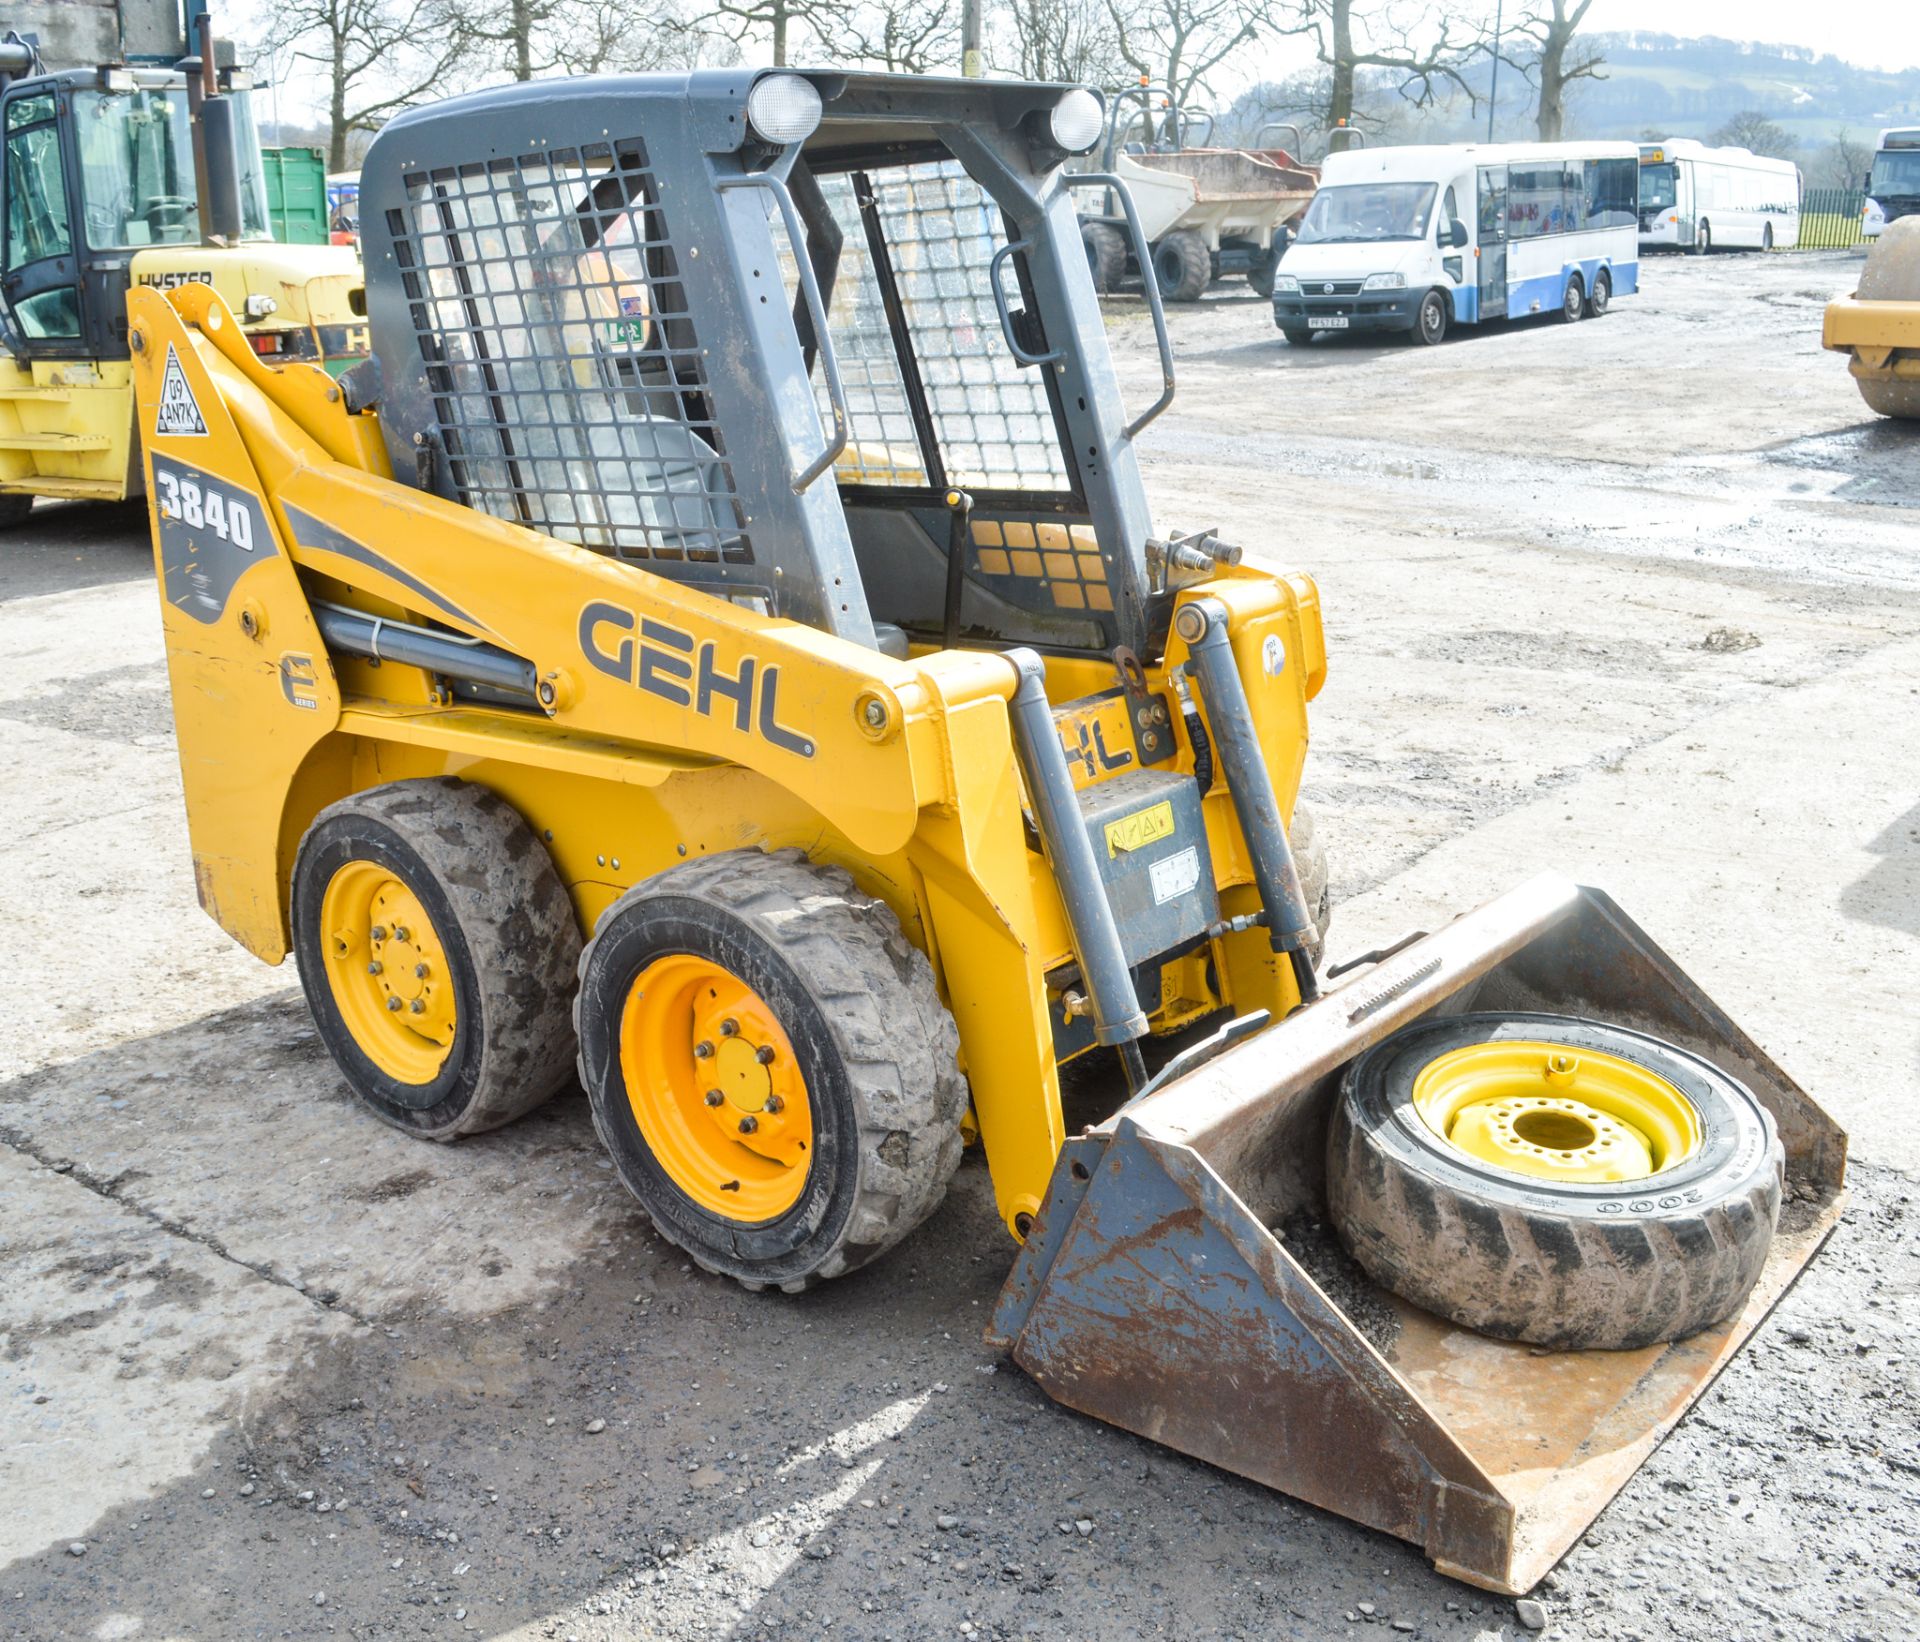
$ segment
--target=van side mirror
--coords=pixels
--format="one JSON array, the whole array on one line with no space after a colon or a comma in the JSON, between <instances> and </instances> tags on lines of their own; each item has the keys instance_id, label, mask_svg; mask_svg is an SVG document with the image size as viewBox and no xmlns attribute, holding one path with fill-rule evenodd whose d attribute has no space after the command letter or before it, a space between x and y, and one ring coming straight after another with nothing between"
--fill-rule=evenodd
<instances>
[{"instance_id":1,"label":"van side mirror","mask_svg":"<svg viewBox=\"0 0 1920 1642\"><path fill-rule=\"evenodd\" d=\"M1450 247L1456 249L1465 248L1469 242L1469 232L1464 222L1456 220L1452 225L1448 241Z\"/></svg>"}]
</instances>

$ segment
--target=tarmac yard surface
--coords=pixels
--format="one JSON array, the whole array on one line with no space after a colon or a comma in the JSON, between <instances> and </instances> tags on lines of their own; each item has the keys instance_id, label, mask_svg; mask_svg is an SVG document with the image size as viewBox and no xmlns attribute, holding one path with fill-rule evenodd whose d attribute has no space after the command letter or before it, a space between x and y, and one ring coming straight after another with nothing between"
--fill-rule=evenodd
<instances>
[{"instance_id":1,"label":"tarmac yard surface","mask_svg":"<svg viewBox=\"0 0 1920 1642\"><path fill-rule=\"evenodd\" d=\"M352 1106L315 1037L292 977L240 954L195 906L143 513L48 506L0 546L0 1020L0 1635L40 1638L409 1637L1494 1637L1526 1634L1515 1604L1435 1575L1416 1550L1056 1407L979 1336L1011 1256L976 1155L935 1218L877 1267L803 1297L747 1296L656 1239L605 1163L577 1091L507 1130L441 1150L391 1132ZM1902 1638L1920 1630L1920 655L1920 431L1874 422L1818 339L1821 306L1854 283L1858 260L1836 255L1657 260L1604 321L1462 333L1437 350L1340 342L1291 350L1238 286L1172 315L1181 393L1140 446L1160 528L1218 532L1318 577L1331 657L1306 778L1334 864L1336 958L1448 916L1546 865L1608 889L1852 1135L1851 1207L1831 1241L1761 1331L1538 1592L1548 1634L1568 1638ZM1124 382L1138 403L1157 376L1143 308L1122 298L1109 311Z\"/></svg>"}]
</instances>

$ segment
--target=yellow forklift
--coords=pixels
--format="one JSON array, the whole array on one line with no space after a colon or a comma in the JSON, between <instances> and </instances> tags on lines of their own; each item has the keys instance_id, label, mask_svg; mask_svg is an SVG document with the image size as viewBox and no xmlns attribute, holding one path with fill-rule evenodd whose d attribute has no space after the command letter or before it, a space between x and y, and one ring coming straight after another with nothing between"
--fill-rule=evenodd
<instances>
[{"instance_id":1,"label":"yellow forklift","mask_svg":"<svg viewBox=\"0 0 1920 1642\"><path fill-rule=\"evenodd\" d=\"M342 369L367 352L358 257L350 247L276 245L269 231L263 165L243 70L220 66L205 13L199 15L203 53L170 67L123 63L48 73L33 45L14 36L0 43L0 129L4 134L4 227L0 234L0 527L20 523L39 497L113 501L142 493L127 336L126 299L131 286L162 290L197 281L220 291L259 356L279 362L308 361Z\"/></svg>"}]
</instances>

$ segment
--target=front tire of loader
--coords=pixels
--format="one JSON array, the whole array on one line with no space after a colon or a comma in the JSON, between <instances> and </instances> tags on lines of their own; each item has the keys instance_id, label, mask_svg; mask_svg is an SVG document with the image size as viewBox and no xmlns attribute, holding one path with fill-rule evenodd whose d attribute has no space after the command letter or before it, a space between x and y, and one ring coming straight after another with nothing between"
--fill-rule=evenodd
<instances>
[{"instance_id":1,"label":"front tire of loader","mask_svg":"<svg viewBox=\"0 0 1920 1642\"><path fill-rule=\"evenodd\" d=\"M1181 229L1170 232L1152 247L1152 270L1164 302L1193 302L1201 299L1212 280L1212 255L1204 239L1192 230Z\"/></svg>"},{"instance_id":2,"label":"front tire of loader","mask_svg":"<svg viewBox=\"0 0 1920 1642\"><path fill-rule=\"evenodd\" d=\"M445 1142L502 1125L540 1105L565 1084L572 1070L574 1047L568 1007L581 943L572 905L546 850L511 805L487 789L450 778L403 781L362 791L323 810L301 840L291 893L294 945L302 983L320 1035L356 1097L385 1122L421 1137Z\"/></svg>"},{"instance_id":3,"label":"front tire of loader","mask_svg":"<svg viewBox=\"0 0 1920 1642\"><path fill-rule=\"evenodd\" d=\"M955 1023L937 995L931 967L884 904L858 891L847 874L790 852L735 851L674 867L633 888L604 913L582 958L576 1010L580 1068L598 1130L623 1180L661 1233L705 1268L757 1289L773 1285L792 1293L862 1266L905 1237L938 1207L961 1156L960 1122L967 1100Z\"/></svg>"},{"instance_id":4,"label":"front tire of loader","mask_svg":"<svg viewBox=\"0 0 1920 1642\"><path fill-rule=\"evenodd\" d=\"M1518 1013L1429 1017L1387 1038L1351 1063L1329 1124L1326 1189L1336 1229L1349 1252L1381 1286L1451 1321L1486 1334L1564 1349L1631 1349L1695 1334L1738 1313L1761 1271L1777 1220L1783 1187L1784 1155L1771 1117L1747 1088L1703 1059L1643 1034L1572 1016Z\"/></svg>"}]
</instances>

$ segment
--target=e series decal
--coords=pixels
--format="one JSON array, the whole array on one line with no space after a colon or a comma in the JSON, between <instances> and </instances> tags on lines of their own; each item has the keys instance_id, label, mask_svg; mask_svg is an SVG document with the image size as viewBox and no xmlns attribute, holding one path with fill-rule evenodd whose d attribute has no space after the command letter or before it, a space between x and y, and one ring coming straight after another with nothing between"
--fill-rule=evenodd
<instances>
[{"instance_id":1,"label":"e series decal","mask_svg":"<svg viewBox=\"0 0 1920 1642\"><path fill-rule=\"evenodd\" d=\"M716 664L717 645L711 640L697 641L693 634L602 600L584 605L578 623L578 643L587 662L598 671L680 707L691 707L702 716L730 716L736 730L757 733L776 747L807 759L816 755L814 741L778 723L777 695L781 668L746 655L731 674Z\"/></svg>"}]
</instances>

